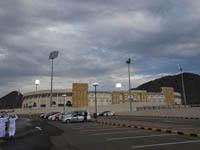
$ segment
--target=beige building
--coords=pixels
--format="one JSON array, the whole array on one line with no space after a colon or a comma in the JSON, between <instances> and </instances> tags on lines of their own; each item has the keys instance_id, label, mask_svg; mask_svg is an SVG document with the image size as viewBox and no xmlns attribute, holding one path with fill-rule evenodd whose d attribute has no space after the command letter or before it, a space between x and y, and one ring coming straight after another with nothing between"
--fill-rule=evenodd
<instances>
[{"instance_id":1,"label":"beige building","mask_svg":"<svg viewBox=\"0 0 200 150\"><path fill-rule=\"evenodd\" d=\"M88 84L86 83L73 83L72 88L73 89L57 89L53 90L52 107L62 107L66 106L79 107L95 106L95 95L94 91L88 91ZM131 91L131 96L133 104L134 103L142 103L140 104L150 103L158 105L169 104L169 105L176 104L181 104L181 94L176 92L174 92L173 88L163 87L162 86L162 90L160 93L156 93L144 91L136 90ZM37 91L25 93L23 99L22 107L25 108L41 108L50 107L50 90L40 90L42 91ZM97 105L100 106L105 106L115 104L121 104L129 102L129 91L116 91L108 92L110 91L101 92L97 91L96 98L97 96Z\"/></svg>"}]
</instances>

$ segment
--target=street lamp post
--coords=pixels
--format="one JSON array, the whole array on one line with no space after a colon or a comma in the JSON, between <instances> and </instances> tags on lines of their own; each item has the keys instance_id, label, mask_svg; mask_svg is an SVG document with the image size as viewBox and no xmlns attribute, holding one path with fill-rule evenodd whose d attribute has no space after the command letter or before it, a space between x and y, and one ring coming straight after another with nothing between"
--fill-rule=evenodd
<instances>
[{"instance_id":1,"label":"street lamp post","mask_svg":"<svg viewBox=\"0 0 200 150\"><path fill-rule=\"evenodd\" d=\"M183 93L184 105L187 105L185 92L184 81L184 77L182 72L183 70L180 64L178 64L180 72L181 72L181 76L182 84L182 89Z\"/></svg>"},{"instance_id":2,"label":"street lamp post","mask_svg":"<svg viewBox=\"0 0 200 150\"><path fill-rule=\"evenodd\" d=\"M95 118L97 122L97 104L96 93L96 87L100 84L96 83L92 83L92 84L95 88L95 116L96 118Z\"/></svg>"},{"instance_id":3,"label":"street lamp post","mask_svg":"<svg viewBox=\"0 0 200 150\"><path fill-rule=\"evenodd\" d=\"M35 80L36 90L37 92L37 87L40 83L40 80Z\"/></svg>"},{"instance_id":4,"label":"street lamp post","mask_svg":"<svg viewBox=\"0 0 200 150\"><path fill-rule=\"evenodd\" d=\"M130 112L132 112L132 101L131 90L131 86L130 73L130 68L131 58L129 58L126 62L128 65L128 69L129 83L129 94L130 108Z\"/></svg>"},{"instance_id":5,"label":"street lamp post","mask_svg":"<svg viewBox=\"0 0 200 150\"><path fill-rule=\"evenodd\" d=\"M53 86L53 60L58 57L58 51L54 51L50 53L49 58L50 59L52 60L51 71L51 87L50 100L50 107L52 107L52 100Z\"/></svg>"},{"instance_id":6,"label":"street lamp post","mask_svg":"<svg viewBox=\"0 0 200 150\"><path fill-rule=\"evenodd\" d=\"M64 104L63 111L65 114L65 105L66 107L65 101L65 97L68 95L64 94L61 96L64 97Z\"/></svg>"}]
</instances>

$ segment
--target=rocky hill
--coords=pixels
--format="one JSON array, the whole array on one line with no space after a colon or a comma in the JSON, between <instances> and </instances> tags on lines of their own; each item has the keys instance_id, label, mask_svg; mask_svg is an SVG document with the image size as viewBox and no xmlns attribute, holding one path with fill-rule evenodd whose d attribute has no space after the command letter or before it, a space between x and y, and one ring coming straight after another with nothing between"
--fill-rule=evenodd
<instances>
[{"instance_id":1,"label":"rocky hill","mask_svg":"<svg viewBox=\"0 0 200 150\"><path fill-rule=\"evenodd\" d=\"M139 90L146 90L149 92L159 92L161 91L161 87L173 87L176 92L180 92L182 95L181 73L177 75L171 76L167 76L148 82L141 85L134 89ZM200 76L196 74L190 73L183 73L184 78L184 82L186 95L187 104L200 104Z\"/></svg>"},{"instance_id":2,"label":"rocky hill","mask_svg":"<svg viewBox=\"0 0 200 150\"><path fill-rule=\"evenodd\" d=\"M23 95L22 94L17 92L18 91L14 91L1 98L0 99L0 109L10 109L17 108L21 108L22 103L22 99Z\"/></svg>"}]
</instances>

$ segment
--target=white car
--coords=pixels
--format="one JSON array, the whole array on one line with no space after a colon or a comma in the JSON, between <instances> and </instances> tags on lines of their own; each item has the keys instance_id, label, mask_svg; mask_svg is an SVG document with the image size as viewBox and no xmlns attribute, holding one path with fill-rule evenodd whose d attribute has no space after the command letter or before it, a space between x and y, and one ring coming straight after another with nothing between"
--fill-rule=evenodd
<instances>
[{"instance_id":1,"label":"white car","mask_svg":"<svg viewBox=\"0 0 200 150\"><path fill-rule=\"evenodd\" d=\"M52 120L53 116L54 115L50 115L48 118L48 120Z\"/></svg>"},{"instance_id":2,"label":"white car","mask_svg":"<svg viewBox=\"0 0 200 150\"><path fill-rule=\"evenodd\" d=\"M101 113L100 112L99 116L114 116L115 114L115 112L111 111L105 111Z\"/></svg>"}]
</instances>

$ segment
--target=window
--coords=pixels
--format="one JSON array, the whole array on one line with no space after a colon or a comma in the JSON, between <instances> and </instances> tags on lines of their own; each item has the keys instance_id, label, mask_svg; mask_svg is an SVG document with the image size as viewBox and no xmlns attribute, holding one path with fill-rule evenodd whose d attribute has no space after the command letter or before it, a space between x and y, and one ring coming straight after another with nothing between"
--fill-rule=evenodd
<instances>
[{"instance_id":1,"label":"window","mask_svg":"<svg viewBox=\"0 0 200 150\"><path fill-rule=\"evenodd\" d=\"M67 93L67 96L72 96L72 93Z\"/></svg>"},{"instance_id":2,"label":"window","mask_svg":"<svg viewBox=\"0 0 200 150\"><path fill-rule=\"evenodd\" d=\"M72 104L71 101L67 101L66 106L70 106L71 108Z\"/></svg>"},{"instance_id":3,"label":"window","mask_svg":"<svg viewBox=\"0 0 200 150\"><path fill-rule=\"evenodd\" d=\"M41 104L40 107L46 107L46 105L45 104Z\"/></svg>"},{"instance_id":4,"label":"window","mask_svg":"<svg viewBox=\"0 0 200 150\"><path fill-rule=\"evenodd\" d=\"M56 102L54 101L53 100L52 105L56 105Z\"/></svg>"},{"instance_id":5,"label":"window","mask_svg":"<svg viewBox=\"0 0 200 150\"><path fill-rule=\"evenodd\" d=\"M37 107L37 105L34 101L33 106L33 107Z\"/></svg>"}]
</instances>

